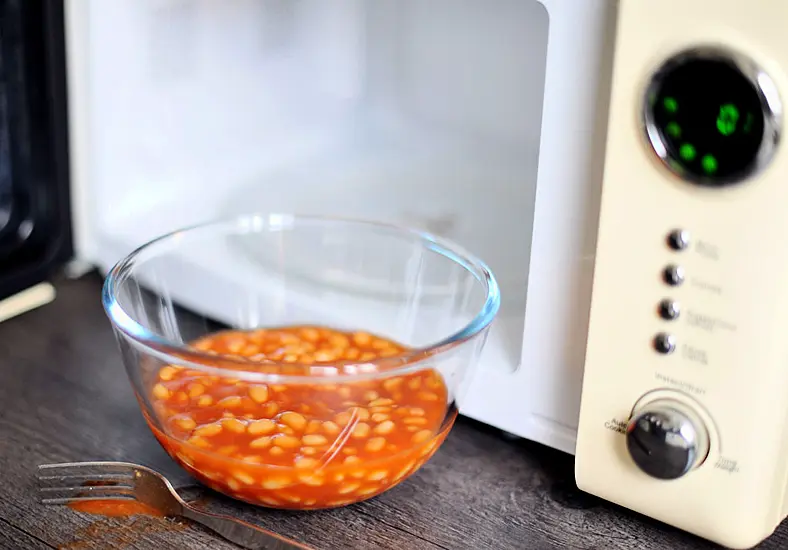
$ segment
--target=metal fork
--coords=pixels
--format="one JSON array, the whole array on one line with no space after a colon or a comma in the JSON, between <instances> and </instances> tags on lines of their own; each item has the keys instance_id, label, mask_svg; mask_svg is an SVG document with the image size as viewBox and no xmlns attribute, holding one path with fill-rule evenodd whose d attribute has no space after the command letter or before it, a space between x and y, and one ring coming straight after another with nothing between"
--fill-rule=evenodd
<instances>
[{"instance_id":1,"label":"metal fork","mask_svg":"<svg viewBox=\"0 0 788 550\"><path fill-rule=\"evenodd\" d=\"M252 550L313 550L308 547L235 518L203 512L192 507L183 500L164 476L146 467L131 463L119 462L82 462L39 465L38 474L41 502L48 505L63 504L86 500L136 500L157 510L167 516L179 516L199 523L226 539L244 548Z\"/></svg>"}]
</instances>

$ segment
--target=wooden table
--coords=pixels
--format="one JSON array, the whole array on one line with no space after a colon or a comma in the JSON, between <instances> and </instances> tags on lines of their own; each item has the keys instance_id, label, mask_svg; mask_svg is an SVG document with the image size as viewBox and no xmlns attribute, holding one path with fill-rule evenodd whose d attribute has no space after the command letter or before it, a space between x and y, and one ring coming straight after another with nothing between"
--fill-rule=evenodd
<instances>
[{"instance_id":1,"label":"wooden table","mask_svg":"<svg viewBox=\"0 0 788 550\"><path fill-rule=\"evenodd\" d=\"M672 550L717 548L709 543L579 492L573 481L572 457L533 443L506 441L495 431L468 420L461 420L437 455L408 481L379 497L357 505L331 511L299 513L255 509L201 489L166 456L145 425L126 378L109 323L100 305L100 276L93 274L78 280L57 280L58 299L49 305L0 325L0 548L13 550L59 548L74 550L125 548L142 549L227 549L236 548L195 525L147 517L113 519L80 514L63 507L44 507L37 503L35 466L42 463L89 460L126 460L146 464L167 474L179 489L209 509L232 513L323 550L366 549L428 550L433 549L609 549ZM760 548L771 549L788 548L788 522Z\"/></svg>"}]
</instances>

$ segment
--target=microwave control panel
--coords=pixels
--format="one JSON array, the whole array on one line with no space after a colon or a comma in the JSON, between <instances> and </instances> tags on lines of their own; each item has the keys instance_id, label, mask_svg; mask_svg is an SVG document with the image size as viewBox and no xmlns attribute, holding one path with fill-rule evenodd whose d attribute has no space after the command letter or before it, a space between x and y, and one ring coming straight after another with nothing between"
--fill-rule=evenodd
<instances>
[{"instance_id":1,"label":"microwave control panel","mask_svg":"<svg viewBox=\"0 0 788 550\"><path fill-rule=\"evenodd\" d=\"M787 515L788 443L784 423L788 410L784 392L788 379L788 165L783 133L783 104L788 98L788 35L778 21L788 20L788 4L779 0L664 0L658 1L624 0L620 1L594 275L576 452L576 475L579 488L728 547L749 548L768 536Z\"/></svg>"}]
</instances>

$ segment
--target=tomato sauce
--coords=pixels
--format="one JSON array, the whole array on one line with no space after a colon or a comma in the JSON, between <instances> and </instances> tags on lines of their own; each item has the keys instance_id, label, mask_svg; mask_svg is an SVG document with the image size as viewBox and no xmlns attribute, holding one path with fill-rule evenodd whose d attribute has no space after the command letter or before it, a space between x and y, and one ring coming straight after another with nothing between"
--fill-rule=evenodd
<instances>
[{"instance_id":1,"label":"tomato sauce","mask_svg":"<svg viewBox=\"0 0 788 550\"><path fill-rule=\"evenodd\" d=\"M154 508L135 500L126 499L122 500L110 499L97 499L93 500L80 500L69 503L69 507L76 511L95 515L99 515L111 517L122 517L144 515L158 517L163 517L162 513Z\"/></svg>"},{"instance_id":2,"label":"tomato sauce","mask_svg":"<svg viewBox=\"0 0 788 550\"><path fill-rule=\"evenodd\" d=\"M342 506L375 496L407 478L431 457L451 428L457 413L449 405L449 393L438 370L428 368L402 375L352 382L335 383L320 377L304 378L303 382L280 384L259 384L170 365L161 368L149 394L158 422L148 422L157 438L170 455L199 480L218 491L255 504L278 508L315 509ZM392 341L363 332L345 332L323 327L287 327L249 331L224 331L204 337L192 344L195 348L217 356L240 356L260 361L260 371L285 374L312 366L333 366L407 354L408 349Z\"/></svg>"}]
</instances>

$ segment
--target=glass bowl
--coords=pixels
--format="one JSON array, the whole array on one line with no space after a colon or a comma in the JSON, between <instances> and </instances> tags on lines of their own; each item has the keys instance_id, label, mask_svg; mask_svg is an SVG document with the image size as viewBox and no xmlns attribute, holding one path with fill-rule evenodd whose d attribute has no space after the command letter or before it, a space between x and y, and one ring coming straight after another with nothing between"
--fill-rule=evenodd
<instances>
[{"instance_id":1,"label":"glass bowl","mask_svg":"<svg viewBox=\"0 0 788 550\"><path fill-rule=\"evenodd\" d=\"M179 230L146 244L118 263L106 277L102 300L115 332L125 366L148 426L170 456L202 483L233 498L273 508L316 509L342 506L370 498L398 484L419 469L433 455L447 435L457 415L457 401L480 354L500 303L498 285L486 265L455 245L420 231L380 223L280 214L242 216Z\"/></svg>"}]
</instances>

